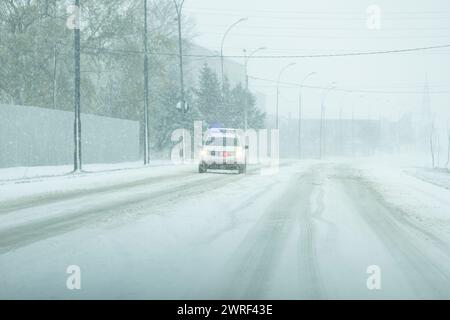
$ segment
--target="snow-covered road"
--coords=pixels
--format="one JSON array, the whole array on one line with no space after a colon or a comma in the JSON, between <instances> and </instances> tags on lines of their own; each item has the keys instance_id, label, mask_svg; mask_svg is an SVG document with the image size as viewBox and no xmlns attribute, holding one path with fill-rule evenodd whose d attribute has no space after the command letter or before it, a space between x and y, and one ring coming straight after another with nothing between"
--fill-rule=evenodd
<instances>
[{"instance_id":1,"label":"snow-covered road","mask_svg":"<svg viewBox=\"0 0 450 320\"><path fill-rule=\"evenodd\" d=\"M411 174L394 166L342 161L284 161L279 172L273 175L261 175L259 168L252 168L246 176L221 173L196 174L194 166L139 168L121 171L88 175L45 178L22 183L7 182L0 186L0 298L60 298L64 299L95 298L193 299L238 298L266 299L345 298L450 298L450 190ZM71 291L66 288L66 270L69 265L78 265L81 269L82 289ZM368 266L378 266L381 273L381 290L368 290Z\"/></svg>"}]
</instances>

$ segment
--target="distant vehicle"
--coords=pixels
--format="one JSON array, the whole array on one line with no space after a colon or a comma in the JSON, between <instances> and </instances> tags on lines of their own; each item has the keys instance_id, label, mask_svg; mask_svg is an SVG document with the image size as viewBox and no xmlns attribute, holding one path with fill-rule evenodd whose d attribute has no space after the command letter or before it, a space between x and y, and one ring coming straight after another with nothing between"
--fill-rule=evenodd
<instances>
[{"instance_id":1,"label":"distant vehicle","mask_svg":"<svg viewBox=\"0 0 450 320\"><path fill-rule=\"evenodd\" d=\"M208 169L219 170L238 170L240 174L245 173L247 165L247 152L248 146L244 145L242 138L238 133L236 129L214 128L216 129L209 129L207 133L205 142L200 153L199 173L206 173Z\"/></svg>"}]
</instances>

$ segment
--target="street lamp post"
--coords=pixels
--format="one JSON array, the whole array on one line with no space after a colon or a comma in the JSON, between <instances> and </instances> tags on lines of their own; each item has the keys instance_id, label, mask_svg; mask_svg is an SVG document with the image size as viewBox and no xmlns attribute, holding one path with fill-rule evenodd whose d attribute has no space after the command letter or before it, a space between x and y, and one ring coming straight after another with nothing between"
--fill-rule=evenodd
<instances>
[{"instance_id":1,"label":"street lamp post","mask_svg":"<svg viewBox=\"0 0 450 320\"><path fill-rule=\"evenodd\" d=\"M319 153L319 157L321 160L323 155L323 151L324 143L323 145L324 133L324 126L325 106L325 101L328 95L332 90L336 88L336 82L333 82L329 87L324 90L322 99L321 108L320 127L320 140Z\"/></svg>"},{"instance_id":2,"label":"street lamp post","mask_svg":"<svg viewBox=\"0 0 450 320\"><path fill-rule=\"evenodd\" d=\"M74 65L75 73L74 94L75 102L74 111L75 115L74 124L74 172L81 171L82 169L82 153L81 130L81 91L80 87L81 77L80 56L81 52L80 37L80 20L79 13L77 10L74 32ZM78 11L80 7L80 0L75 0L75 7Z\"/></svg>"},{"instance_id":3,"label":"street lamp post","mask_svg":"<svg viewBox=\"0 0 450 320\"><path fill-rule=\"evenodd\" d=\"M304 85L304 82L312 76L317 74L317 72L312 72L305 76L300 85L299 94L299 100L298 119L298 153L300 159L301 157L301 136L302 108L302 89Z\"/></svg>"},{"instance_id":4,"label":"street lamp post","mask_svg":"<svg viewBox=\"0 0 450 320\"><path fill-rule=\"evenodd\" d=\"M144 165L149 164L149 110L149 85L148 64L148 11L147 4L148 6L147 0L144 0Z\"/></svg>"},{"instance_id":5,"label":"street lamp post","mask_svg":"<svg viewBox=\"0 0 450 320\"><path fill-rule=\"evenodd\" d=\"M182 20L181 22L182 15L182 11L185 0L177 1L178 0L173 0L174 5L176 10L178 26L178 35L179 57L180 81L180 97L179 106L183 114L187 112L187 107L185 99L184 81L183 58L182 34ZM185 160L186 146L184 131L183 130L182 143L182 159Z\"/></svg>"},{"instance_id":6,"label":"street lamp post","mask_svg":"<svg viewBox=\"0 0 450 320\"><path fill-rule=\"evenodd\" d=\"M352 156L353 158L355 154L354 151L354 120L355 120L354 115L354 101L352 104L352 111L351 128L351 146L352 152Z\"/></svg>"},{"instance_id":7,"label":"street lamp post","mask_svg":"<svg viewBox=\"0 0 450 320\"><path fill-rule=\"evenodd\" d=\"M234 27L240 23L241 23L248 20L248 18L242 18L240 19L234 23L228 28L223 36L221 44L221 53L220 51L221 58L221 69L222 87L224 83L225 74L224 73L224 44L227 36Z\"/></svg>"},{"instance_id":8,"label":"street lamp post","mask_svg":"<svg viewBox=\"0 0 450 320\"><path fill-rule=\"evenodd\" d=\"M181 0L179 3L177 0L173 0L176 9L178 25L178 37L179 53L179 57L180 79L180 97L183 110L186 111L184 106L185 102L184 80L183 59L182 35L182 28L181 23L183 5L185 0Z\"/></svg>"},{"instance_id":9,"label":"street lamp post","mask_svg":"<svg viewBox=\"0 0 450 320\"><path fill-rule=\"evenodd\" d=\"M339 151L341 155L344 155L345 154L344 149L345 149L344 145L344 139L343 120L344 122L343 115L343 109L345 106L345 100L347 96L347 93L344 93L340 101L339 108Z\"/></svg>"},{"instance_id":10,"label":"street lamp post","mask_svg":"<svg viewBox=\"0 0 450 320\"><path fill-rule=\"evenodd\" d=\"M248 111L249 103L248 98L249 86L248 65L249 59L253 56L260 51L264 50L267 48L265 47L261 47L251 52L248 56L246 55L247 51L244 49L245 60L244 63L245 72L246 96L245 106L244 113L244 128L246 132L248 128Z\"/></svg>"},{"instance_id":11,"label":"street lamp post","mask_svg":"<svg viewBox=\"0 0 450 320\"><path fill-rule=\"evenodd\" d=\"M276 108L276 129L279 129L279 93L280 89L279 88L280 84L280 80L283 73L290 67L296 65L296 63L291 63L282 68L278 76L277 83L277 89Z\"/></svg>"}]
</instances>

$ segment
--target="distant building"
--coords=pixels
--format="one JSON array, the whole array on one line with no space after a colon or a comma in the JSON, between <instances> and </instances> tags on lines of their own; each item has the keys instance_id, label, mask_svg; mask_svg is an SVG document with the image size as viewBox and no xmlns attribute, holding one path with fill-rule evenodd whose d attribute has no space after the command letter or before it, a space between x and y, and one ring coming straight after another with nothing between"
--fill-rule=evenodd
<instances>
[{"instance_id":1,"label":"distant building","mask_svg":"<svg viewBox=\"0 0 450 320\"><path fill-rule=\"evenodd\" d=\"M322 154L324 157L345 156L367 156L379 153L393 153L398 151L403 146L408 143L401 138L404 135L412 134L403 130L399 122L394 122L382 119L378 120L352 119L325 119L323 122L323 145ZM320 154L320 119L302 119L301 142L301 153L303 158L318 158ZM280 156L284 158L297 157L299 153L298 134L298 119L294 119L280 118ZM267 122L270 129L275 127L275 116L268 116Z\"/></svg>"}]
</instances>

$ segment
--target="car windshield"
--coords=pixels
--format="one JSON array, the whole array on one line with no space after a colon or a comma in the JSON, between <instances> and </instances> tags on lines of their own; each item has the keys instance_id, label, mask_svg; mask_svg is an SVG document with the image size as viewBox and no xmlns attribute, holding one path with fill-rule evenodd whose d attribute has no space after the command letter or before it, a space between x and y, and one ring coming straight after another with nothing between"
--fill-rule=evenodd
<instances>
[{"instance_id":1,"label":"car windshield","mask_svg":"<svg viewBox=\"0 0 450 320\"><path fill-rule=\"evenodd\" d=\"M227 137L211 137L206 141L206 145L209 146L238 146L239 144L239 142L237 138Z\"/></svg>"}]
</instances>

